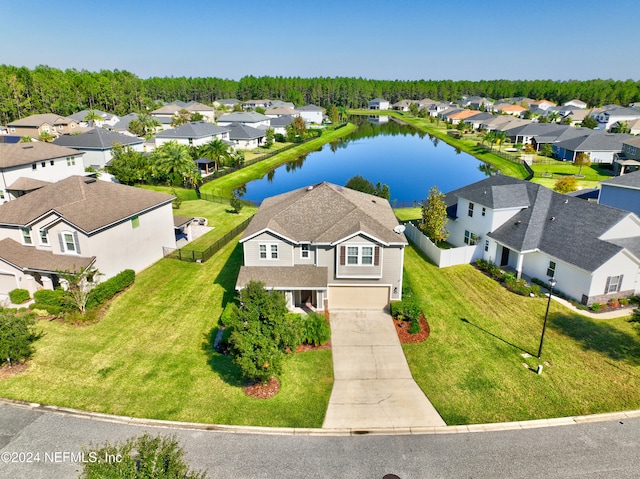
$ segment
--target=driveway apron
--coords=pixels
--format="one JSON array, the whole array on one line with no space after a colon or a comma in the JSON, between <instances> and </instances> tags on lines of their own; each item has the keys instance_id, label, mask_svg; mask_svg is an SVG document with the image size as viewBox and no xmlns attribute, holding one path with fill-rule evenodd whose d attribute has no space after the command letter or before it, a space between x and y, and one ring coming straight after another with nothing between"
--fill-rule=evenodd
<instances>
[{"instance_id":1,"label":"driveway apron","mask_svg":"<svg viewBox=\"0 0 640 479\"><path fill-rule=\"evenodd\" d=\"M378 428L399 428L445 426L445 423L412 377L390 315L382 311L374 310L331 310L331 323L334 383L324 423L322 428L346 428L363 430Z\"/></svg>"}]
</instances>

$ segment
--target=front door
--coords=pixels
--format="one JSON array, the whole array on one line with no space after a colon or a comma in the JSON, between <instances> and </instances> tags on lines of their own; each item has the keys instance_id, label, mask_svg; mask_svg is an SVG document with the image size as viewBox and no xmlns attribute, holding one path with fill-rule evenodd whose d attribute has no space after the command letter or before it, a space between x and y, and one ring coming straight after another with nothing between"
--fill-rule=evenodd
<instances>
[{"instance_id":1,"label":"front door","mask_svg":"<svg viewBox=\"0 0 640 479\"><path fill-rule=\"evenodd\" d=\"M502 249L502 253L501 257L500 266L504 266L508 265L509 260L509 256L510 250L507 248L503 246Z\"/></svg>"},{"instance_id":2,"label":"front door","mask_svg":"<svg viewBox=\"0 0 640 479\"><path fill-rule=\"evenodd\" d=\"M308 304L312 305L313 303L313 292L310 290L301 290L300 295L301 293L301 304L304 305Z\"/></svg>"}]
</instances>

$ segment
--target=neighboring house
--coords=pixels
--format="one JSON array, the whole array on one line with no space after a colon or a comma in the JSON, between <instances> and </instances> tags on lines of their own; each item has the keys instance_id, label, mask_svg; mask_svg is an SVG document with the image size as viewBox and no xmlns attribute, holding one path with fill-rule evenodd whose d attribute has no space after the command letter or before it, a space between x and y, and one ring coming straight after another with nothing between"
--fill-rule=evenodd
<instances>
[{"instance_id":1,"label":"neighboring house","mask_svg":"<svg viewBox=\"0 0 640 479\"><path fill-rule=\"evenodd\" d=\"M44 142L30 142L28 143L0 143L0 203L10 201L29 192L39 188L51 182L55 182L74 175L84 175L83 153L72 149Z\"/></svg>"},{"instance_id":2,"label":"neighboring house","mask_svg":"<svg viewBox=\"0 0 640 479\"><path fill-rule=\"evenodd\" d=\"M376 98L368 102L368 109L373 110L388 110L390 107L390 102L384 99L380 98Z\"/></svg>"},{"instance_id":3,"label":"neighboring house","mask_svg":"<svg viewBox=\"0 0 640 479\"><path fill-rule=\"evenodd\" d=\"M129 125L132 120L138 120L138 113L130 113L118 119L120 120L113 125L106 127L110 130L125 134L132 135L129 131Z\"/></svg>"},{"instance_id":4,"label":"neighboring house","mask_svg":"<svg viewBox=\"0 0 640 479\"><path fill-rule=\"evenodd\" d=\"M15 200L0 206L0 295L18 287L26 289L31 293L39 289L54 289L60 282L57 271L68 269L82 269L91 263L103 274L98 280L105 280L126 269L141 271L163 257L163 247L175 248L174 222L170 195L80 176L73 176L41 188Z\"/></svg>"},{"instance_id":5,"label":"neighboring house","mask_svg":"<svg viewBox=\"0 0 640 479\"><path fill-rule=\"evenodd\" d=\"M578 99L573 99L563 103L563 106L571 106L576 107L582 109L586 109L588 105L587 104L587 103Z\"/></svg>"},{"instance_id":6,"label":"neighboring house","mask_svg":"<svg viewBox=\"0 0 640 479\"><path fill-rule=\"evenodd\" d=\"M247 101L242 104L244 110L254 110L257 108L262 108L266 110L267 108L271 106L272 102L268 99L259 99L257 100L251 100Z\"/></svg>"},{"instance_id":7,"label":"neighboring house","mask_svg":"<svg viewBox=\"0 0 640 479\"><path fill-rule=\"evenodd\" d=\"M438 102L428 104L426 103L420 108L426 108L430 117L439 117L440 113L450 109L455 109L459 107L450 103Z\"/></svg>"},{"instance_id":8,"label":"neighboring house","mask_svg":"<svg viewBox=\"0 0 640 479\"><path fill-rule=\"evenodd\" d=\"M200 146L210 142L216 139L225 140L229 141L229 128L212 124L204 121L192 122L181 125L179 127L165 130L159 133L155 137L155 145L158 147L170 141L174 141L181 145L192 146Z\"/></svg>"},{"instance_id":9,"label":"neighboring house","mask_svg":"<svg viewBox=\"0 0 640 479\"><path fill-rule=\"evenodd\" d=\"M151 115L160 120L172 120L175 115L181 110L186 110L190 113L198 113L202 116L204 121L211 123L215 122L215 108L198 102L178 102L178 101L162 107L151 112Z\"/></svg>"},{"instance_id":10,"label":"neighboring house","mask_svg":"<svg viewBox=\"0 0 640 479\"><path fill-rule=\"evenodd\" d=\"M232 112L221 116L218 120L218 126L228 126L234 124L243 124L255 128L261 128L265 129L270 127L270 118L265 115L255 112Z\"/></svg>"},{"instance_id":11,"label":"neighboring house","mask_svg":"<svg viewBox=\"0 0 640 479\"><path fill-rule=\"evenodd\" d=\"M495 102L485 97L473 96L465 99L460 103L461 106L483 111L489 110L490 111Z\"/></svg>"},{"instance_id":12,"label":"neighboring house","mask_svg":"<svg viewBox=\"0 0 640 479\"><path fill-rule=\"evenodd\" d=\"M540 151L543 144L553 144L561 142L565 140L582 136L587 136L594 133L594 130L581 127L571 127L567 125L553 125L558 128L549 129L539 134L537 134L532 137L531 143L536 151Z\"/></svg>"},{"instance_id":13,"label":"neighboring house","mask_svg":"<svg viewBox=\"0 0 640 479\"><path fill-rule=\"evenodd\" d=\"M286 127L290 125L293 122L294 118L293 116L282 116L275 118L271 118L270 123L270 128L273 129L275 134L280 134L285 135L287 134Z\"/></svg>"},{"instance_id":14,"label":"neighboring house","mask_svg":"<svg viewBox=\"0 0 640 479\"><path fill-rule=\"evenodd\" d=\"M235 288L240 290L251 280L261 280L269 289L283 290L289 306L308 305L317 309L383 309L391 300L401 300L404 248L408 243L387 200L332 184L325 182L265 199L240 240L244 254L244 264L241 268Z\"/></svg>"},{"instance_id":15,"label":"neighboring house","mask_svg":"<svg viewBox=\"0 0 640 479\"><path fill-rule=\"evenodd\" d=\"M601 187L598 199L598 203L632 212L640 217L640 170L607 180L601 182Z\"/></svg>"},{"instance_id":16,"label":"neighboring house","mask_svg":"<svg viewBox=\"0 0 640 479\"><path fill-rule=\"evenodd\" d=\"M283 116L300 116L298 112L294 109L287 107L271 107L265 111L264 115L270 118L277 118Z\"/></svg>"},{"instance_id":17,"label":"neighboring house","mask_svg":"<svg viewBox=\"0 0 640 479\"><path fill-rule=\"evenodd\" d=\"M250 150L259 147L264 141L266 134L266 130L255 128L241 124L232 124L226 128L229 130L229 139L236 150Z\"/></svg>"},{"instance_id":18,"label":"neighboring house","mask_svg":"<svg viewBox=\"0 0 640 479\"><path fill-rule=\"evenodd\" d=\"M502 104L501 106L497 107L495 111L501 114L511 115L513 116L520 117L527 109L519 105L507 104Z\"/></svg>"},{"instance_id":19,"label":"neighboring house","mask_svg":"<svg viewBox=\"0 0 640 479\"><path fill-rule=\"evenodd\" d=\"M475 130L480 128L480 125L495 118L495 115L485 112L481 112L467 118L462 121L467 124L471 126L471 128Z\"/></svg>"},{"instance_id":20,"label":"neighboring house","mask_svg":"<svg viewBox=\"0 0 640 479\"><path fill-rule=\"evenodd\" d=\"M540 110L544 111L551 107L557 106L556 105L556 104L550 101L546 100L542 99L544 100L536 100L532 101L529 103L531 112L532 111Z\"/></svg>"},{"instance_id":21,"label":"neighboring house","mask_svg":"<svg viewBox=\"0 0 640 479\"><path fill-rule=\"evenodd\" d=\"M403 111L409 111L410 107L411 104L414 103L418 104L418 102L417 101L407 100L401 100L391 105L392 110Z\"/></svg>"},{"instance_id":22,"label":"neighboring house","mask_svg":"<svg viewBox=\"0 0 640 479\"><path fill-rule=\"evenodd\" d=\"M240 101L236 99L220 99L215 101L219 104L229 110L233 110L235 106L235 105L240 103Z\"/></svg>"},{"instance_id":23,"label":"neighboring house","mask_svg":"<svg viewBox=\"0 0 640 479\"><path fill-rule=\"evenodd\" d=\"M475 258L479 257L515 271L518 277L522 275L543 280L553 276L557 281L557 289L586 305L596 302L604 303L609 299L637 294L640 290L640 219L632 213L556 193L540 185L501 175L497 175L446 194L449 236L446 240L455 246L476 246Z\"/></svg>"},{"instance_id":24,"label":"neighboring house","mask_svg":"<svg viewBox=\"0 0 640 479\"><path fill-rule=\"evenodd\" d=\"M627 122L627 124L629 128L629 134L634 135L640 135L640 119L635 119L637 120L631 120Z\"/></svg>"},{"instance_id":25,"label":"neighboring house","mask_svg":"<svg viewBox=\"0 0 640 479\"><path fill-rule=\"evenodd\" d=\"M286 102L281 100L272 100L270 103L270 107L273 108L277 108L282 107L291 109L295 109L295 107L294 103L290 102Z\"/></svg>"},{"instance_id":26,"label":"neighboring house","mask_svg":"<svg viewBox=\"0 0 640 479\"><path fill-rule=\"evenodd\" d=\"M534 138L540 136L545 136L558 135L569 128L567 125L547 124L542 124L529 121L525 123L507 130L506 131L508 137L513 143L532 144Z\"/></svg>"},{"instance_id":27,"label":"neighboring house","mask_svg":"<svg viewBox=\"0 0 640 479\"><path fill-rule=\"evenodd\" d=\"M59 137L53 141L54 144L74 149L85 153L83 157L84 167L99 170L103 169L112 159L112 149L114 144L118 144L131 147L133 150L141 152L144 150L144 140L137 137L123 134L105 129L100 127L96 127L84 133L77 135L66 135Z\"/></svg>"},{"instance_id":28,"label":"neighboring house","mask_svg":"<svg viewBox=\"0 0 640 479\"><path fill-rule=\"evenodd\" d=\"M42 133L47 133L55 137L66 134L70 134L80 130L79 125L75 120L55 114L36 114L7 124L8 131L10 135L23 136L30 136L37 139Z\"/></svg>"},{"instance_id":29,"label":"neighboring house","mask_svg":"<svg viewBox=\"0 0 640 479\"><path fill-rule=\"evenodd\" d=\"M626 173L632 172L640 169L640 137L633 137L622 141L622 151L615 156L614 163L614 168L618 175L623 175Z\"/></svg>"},{"instance_id":30,"label":"neighboring house","mask_svg":"<svg viewBox=\"0 0 640 479\"><path fill-rule=\"evenodd\" d=\"M599 128L608 130L617 123L623 122L627 123L634 120L640 119L640 110L632 108L616 107L598 113L595 117L599 124Z\"/></svg>"},{"instance_id":31,"label":"neighboring house","mask_svg":"<svg viewBox=\"0 0 640 479\"><path fill-rule=\"evenodd\" d=\"M505 131L519 126L531 124L531 120L526 120L510 116L511 115L503 115L495 117L480 121L479 129L490 131Z\"/></svg>"},{"instance_id":32,"label":"neighboring house","mask_svg":"<svg viewBox=\"0 0 640 479\"><path fill-rule=\"evenodd\" d=\"M591 133L577 137L564 140L553 144L554 156L560 160L573 162L578 154L583 152L589 155L591 163L612 164L616 155L622 151L623 141L628 140L631 135L621 134L607 133L603 131L592 131Z\"/></svg>"},{"instance_id":33,"label":"neighboring house","mask_svg":"<svg viewBox=\"0 0 640 479\"><path fill-rule=\"evenodd\" d=\"M84 120L90 112L90 110L83 110L68 116L68 118L75 120L81 127L102 127L106 126L108 127L112 126L117 123L120 119L119 117L110 113L104 112L100 110L94 109L93 112L102 118L99 120L94 120L90 121Z\"/></svg>"},{"instance_id":34,"label":"neighboring house","mask_svg":"<svg viewBox=\"0 0 640 479\"><path fill-rule=\"evenodd\" d=\"M296 111L305 121L307 123L314 123L319 125L323 123L323 116L324 112L323 109L313 104L309 104L302 107L297 108Z\"/></svg>"},{"instance_id":35,"label":"neighboring house","mask_svg":"<svg viewBox=\"0 0 640 479\"><path fill-rule=\"evenodd\" d=\"M482 112L477 110L459 109L457 110L453 110L450 112L446 111L441 114L442 118L452 124L457 124L464 121L466 119L477 115Z\"/></svg>"}]
</instances>

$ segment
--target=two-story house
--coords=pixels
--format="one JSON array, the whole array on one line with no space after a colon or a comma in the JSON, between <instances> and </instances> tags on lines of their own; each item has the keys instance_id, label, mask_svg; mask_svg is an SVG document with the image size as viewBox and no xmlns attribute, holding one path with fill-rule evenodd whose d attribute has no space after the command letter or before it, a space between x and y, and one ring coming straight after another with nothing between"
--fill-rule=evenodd
<instances>
[{"instance_id":1,"label":"two-story house","mask_svg":"<svg viewBox=\"0 0 640 479\"><path fill-rule=\"evenodd\" d=\"M640 217L640 170L609 179L601 182L600 192L598 198L598 203L633 212Z\"/></svg>"},{"instance_id":2,"label":"two-story house","mask_svg":"<svg viewBox=\"0 0 640 479\"><path fill-rule=\"evenodd\" d=\"M73 175L84 175L83 153L72 149L44 142L28 142L26 143L0 143L0 203L10 201L28 192L39 188L49 183L58 181Z\"/></svg>"},{"instance_id":3,"label":"two-story house","mask_svg":"<svg viewBox=\"0 0 640 479\"><path fill-rule=\"evenodd\" d=\"M269 288L283 291L289 306L306 305L319 309L383 309L392 300L401 300L404 250L407 241L387 200L329 183L324 182L265 199L240 240L244 254L244 264L241 268L235 288L240 290L251 280L261 281Z\"/></svg>"},{"instance_id":4,"label":"two-story house","mask_svg":"<svg viewBox=\"0 0 640 479\"><path fill-rule=\"evenodd\" d=\"M446 226L450 234L447 241L455 246L477 245L478 257L515 271L518 277L523 275L544 280L551 276L557 280L557 289L587 305L597 302L605 302L612 297L632 296L640 291L640 219L633 213L556 193L540 185L501 175L497 175L448 193L446 197L449 220Z\"/></svg>"},{"instance_id":5,"label":"two-story house","mask_svg":"<svg viewBox=\"0 0 640 479\"><path fill-rule=\"evenodd\" d=\"M622 141L622 148L621 152L617 153L614 158L614 168L619 175L623 175L640 169L640 137L634 137L628 138Z\"/></svg>"},{"instance_id":6,"label":"two-story house","mask_svg":"<svg viewBox=\"0 0 640 479\"><path fill-rule=\"evenodd\" d=\"M18 136L30 136L37 139L41 134L45 133L55 137L66 134L71 134L81 130L77 121L55 114L35 114L12 122L7 124L8 134Z\"/></svg>"},{"instance_id":7,"label":"two-story house","mask_svg":"<svg viewBox=\"0 0 640 479\"><path fill-rule=\"evenodd\" d=\"M53 289L59 284L58 271L68 269L82 269L92 263L103 275L100 280L107 279L125 269L142 270L163 257L163 247L175 248L174 223L171 204L173 197L165 194L80 176L73 176L41 188L0 206L0 295L17 288L26 289L32 293L39 289Z\"/></svg>"}]
</instances>

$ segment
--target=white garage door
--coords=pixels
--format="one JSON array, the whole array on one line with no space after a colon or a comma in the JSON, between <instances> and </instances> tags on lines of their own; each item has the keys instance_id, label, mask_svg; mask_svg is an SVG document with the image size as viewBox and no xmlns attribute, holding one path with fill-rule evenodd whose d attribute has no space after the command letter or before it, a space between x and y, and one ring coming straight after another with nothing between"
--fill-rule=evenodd
<instances>
[{"instance_id":1,"label":"white garage door","mask_svg":"<svg viewBox=\"0 0 640 479\"><path fill-rule=\"evenodd\" d=\"M0 294L6 294L14 289L18 287L15 275L10 274L0 273Z\"/></svg>"},{"instance_id":2,"label":"white garage door","mask_svg":"<svg viewBox=\"0 0 640 479\"><path fill-rule=\"evenodd\" d=\"M329 309L382 309L388 305L389 301L389 287L363 286L331 286L329 289Z\"/></svg>"}]
</instances>

